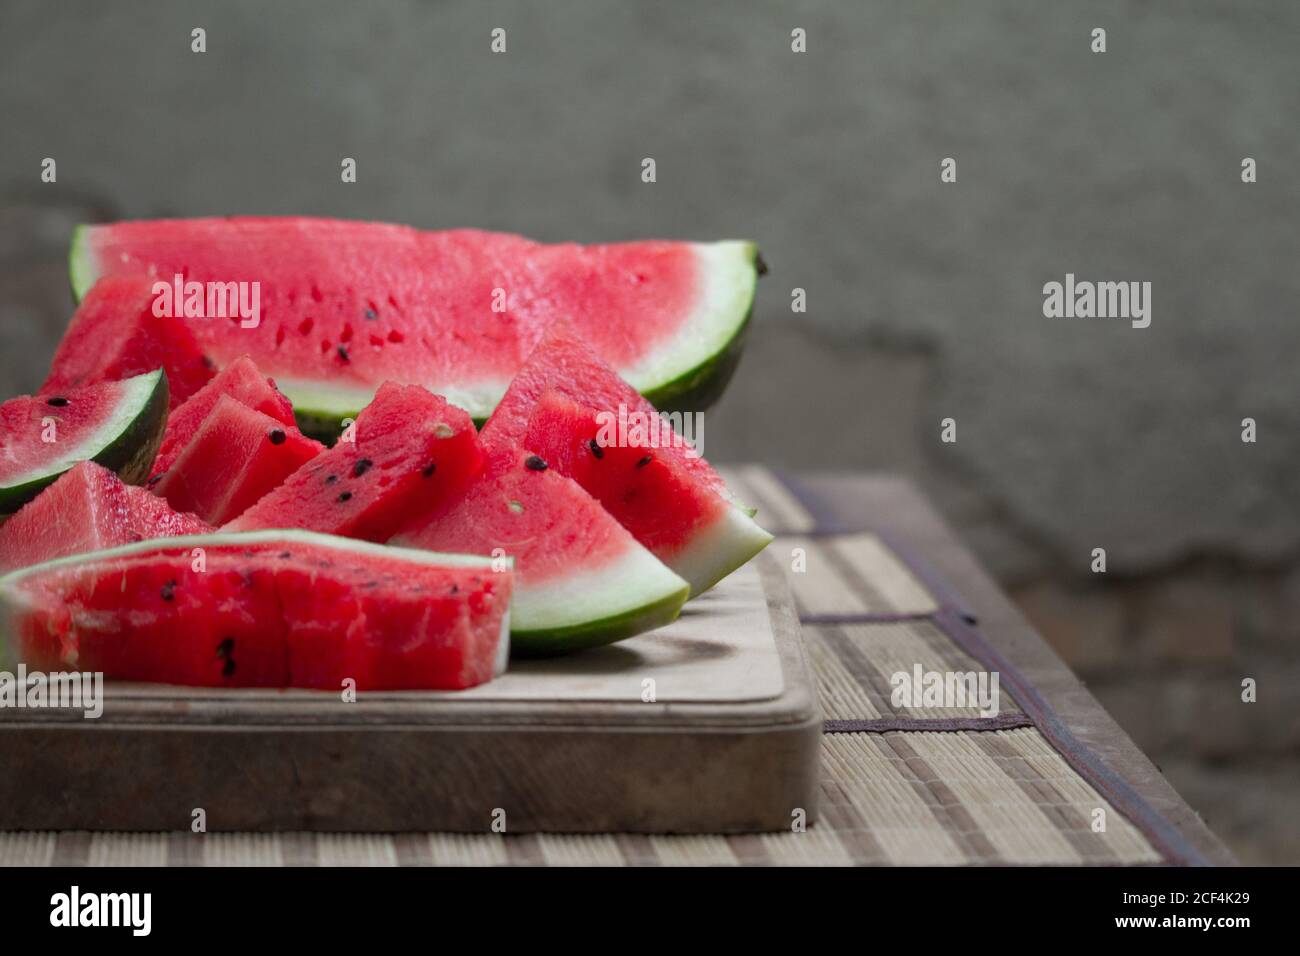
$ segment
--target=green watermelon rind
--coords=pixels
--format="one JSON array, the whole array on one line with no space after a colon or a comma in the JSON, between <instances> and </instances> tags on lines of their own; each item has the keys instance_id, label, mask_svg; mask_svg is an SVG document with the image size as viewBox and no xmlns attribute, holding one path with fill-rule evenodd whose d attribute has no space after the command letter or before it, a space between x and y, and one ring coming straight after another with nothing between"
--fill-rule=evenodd
<instances>
[{"instance_id":1,"label":"green watermelon rind","mask_svg":"<svg viewBox=\"0 0 1300 956\"><path fill-rule=\"evenodd\" d=\"M701 533L683 551L664 561L672 570L690 583L692 599L704 593L754 558L774 540L774 536L756 523L748 508L730 501L721 519L708 530Z\"/></svg>"},{"instance_id":2,"label":"green watermelon rind","mask_svg":"<svg viewBox=\"0 0 1300 956\"><path fill-rule=\"evenodd\" d=\"M74 227L72 239L69 250L69 275L74 301L79 304L98 278L98 271L89 248L89 232L92 227L87 224L80 224Z\"/></svg>"},{"instance_id":3,"label":"green watermelon rind","mask_svg":"<svg viewBox=\"0 0 1300 956\"><path fill-rule=\"evenodd\" d=\"M721 286L724 299L707 312L682 326L696 336L702 326L716 326L713 345L709 355L685 372L679 373L666 382L658 383L632 373L627 378L658 411L702 411L712 406L722 395L737 367L745 344L752 317L758 278L761 270L757 243L745 241L729 241L700 245L705 254L715 256L714 282Z\"/></svg>"},{"instance_id":4,"label":"green watermelon rind","mask_svg":"<svg viewBox=\"0 0 1300 956\"><path fill-rule=\"evenodd\" d=\"M265 543L293 543L445 567L478 567L495 573L514 570L512 559L439 552L379 544L299 529L260 529L254 531L175 536L135 542L109 549L62 557L14 570L0 577L0 661L9 666L15 658L10 637L17 632L16 622L20 614L31 609L31 604L19 586L25 578L53 570L161 551L184 551L195 548L236 547ZM502 672L510 641L509 610L503 617L502 643L495 672Z\"/></svg>"},{"instance_id":5,"label":"green watermelon rind","mask_svg":"<svg viewBox=\"0 0 1300 956\"><path fill-rule=\"evenodd\" d=\"M98 429L61 455L58 462L33 469L0 489L0 515L14 512L82 460L92 460L116 474L127 484L139 484L146 479L164 435L169 403L168 382L163 369L122 380L124 391L115 413Z\"/></svg>"},{"instance_id":6,"label":"green watermelon rind","mask_svg":"<svg viewBox=\"0 0 1300 956\"><path fill-rule=\"evenodd\" d=\"M709 260L704 270L709 279L701 311L683 323L683 335L693 352L701 337L708 339L708 354L681 371L682 362L672 350L657 355L653 366L669 365L669 372L656 368L626 370L628 379L655 407L663 411L701 411L711 406L721 395L737 367L750 324L760 266L757 244L747 241L733 240L694 244L697 254ZM354 419L374 395L368 388L337 387L329 384L298 381L287 375L276 375L277 385L293 404L299 428L307 435L328 440L340 434L345 419ZM100 275L89 243L91 225L76 226L69 254L69 274L75 300L79 302ZM493 411L484 401L462 398L438 383L420 383L443 395L469 412L480 427Z\"/></svg>"},{"instance_id":7,"label":"green watermelon rind","mask_svg":"<svg viewBox=\"0 0 1300 956\"><path fill-rule=\"evenodd\" d=\"M689 593L687 586L655 603L618 615L572 627L559 629L524 630L511 628L512 654L519 657L544 657L559 656L594 647L607 645L668 624L676 619Z\"/></svg>"}]
</instances>

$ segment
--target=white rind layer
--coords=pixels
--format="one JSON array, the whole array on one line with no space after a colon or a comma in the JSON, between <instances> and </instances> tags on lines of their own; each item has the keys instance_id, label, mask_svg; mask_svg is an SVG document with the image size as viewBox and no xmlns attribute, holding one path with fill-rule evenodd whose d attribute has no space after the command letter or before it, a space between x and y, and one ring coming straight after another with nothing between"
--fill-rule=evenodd
<instances>
[{"instance_id":1,"label":"white rind layer","mask_svg":"<svg viewBox=\"0 0 1300 956\"><path fill-rule=\"evenodd\" d=\"M516 582L512 597L513 627L520 632L549 631L577 628L634 613L681 595L688 584L640 545L635 545L617 559L599 566L549 578L541 584L531 587Z\"/></svg>"},{"instance_id":2,"label":"white rind layer","mask_svg":"<svg viewBox=\"0 0 1300 956\"><path fill-rule=\"evenodd\" d=\"M691 243L697 262L699 285L694 305L672 336L652 349L631 366L619 369L621 376L640 392L647 393L668 384L693 371L703 363L723 351L739 332L749 313L754 298L757 273L754 264L756 251L752 242L728 240L711 243Z\"/></svg>"},{"instance_id":3,"label":"white rind layer","mask_svg":"<svg viewBox=\"0 0 1300 956\"><path fill-rule=\"evenodd\" d=\"M157 370L121 381L123 388L121 399L109 417L94 432L85 435L75 446L56 440L55 445L60 451L58 457L7 479L5 484L15 487L61 474L82 461L92 459L120 436L141 414L156 391L162 371Z\"/></svg>"},{"instance_id":4,"label":"white rind layer","mask_svg":"<svg viewBox=\"0 0 1300 956\"><path fill-rule=\"evenodd\" d=\"M729 502L722 515L711 525L694 536L688 545L665 559L671 569L690 583L692 599L707 590L755 556L773 540L773 536L762 528L740 507Z\"/></svg>"}]
</instances>

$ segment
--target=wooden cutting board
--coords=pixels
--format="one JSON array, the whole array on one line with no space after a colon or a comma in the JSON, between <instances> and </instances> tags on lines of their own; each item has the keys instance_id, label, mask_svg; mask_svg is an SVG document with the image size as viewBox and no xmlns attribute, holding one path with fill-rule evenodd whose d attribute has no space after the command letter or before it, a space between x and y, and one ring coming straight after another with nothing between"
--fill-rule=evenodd
<instances>
[{"instance_id":1,"label":"wooden cutting board","mask_svg":"<svg viewBox=\"0 0 1300 956\"><path fill-rule=\"evenodd\" d=\"M353 703L329 692L201 689L137 684L106 684L103 716L87 721L79 711L0 709L0 829L189 830L200 809L208 831L285 830L388 831L530 831L745 832L788 829L799 814L814 819L821 721L814 686L789 593L775 556L765 553L698 600L671 627L567 658L515 662L503 677L465 692L363 692Z\"/></svg>"}]
</instances>

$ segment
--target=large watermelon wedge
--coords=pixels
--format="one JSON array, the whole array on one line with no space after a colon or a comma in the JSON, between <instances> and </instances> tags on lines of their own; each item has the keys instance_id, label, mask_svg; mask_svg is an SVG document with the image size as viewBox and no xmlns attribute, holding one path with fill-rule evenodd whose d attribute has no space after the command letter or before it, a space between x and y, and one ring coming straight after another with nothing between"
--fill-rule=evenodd
<instances>
[{"instance_id":1,"label":"large watermelon wedge","mask_svg":"<svg viewBox=\"0 0 1300 956\"><path fill-rule=\"evenodd\" d=\"M290 686L339 690L350 677L359 689L458 689L484 682L503 669L508 656L510 562L494 567L492 559L394 548L298 530L171 537L48 562L0 577L0 658L33 669L99 671L111 679L207 686Z\"/></svg>"},{"instance_id":2,"label":"large watermelon wedge","mask_svg":"<svg viewBox=\"0 0 1300 956\"><path fill-rule=\"evenodd\" d=\"M0 515L15 511L79 461L92 460L121 475L128 483L139 483L147 476L163 434L168 408L168 380L160 369L130 378L12 399L0 405Z\"/></svg>"},{"instance_id":3,"label":"large watermelon wedge","mask_svg":"<svg viewBox=\"0 0 1300 956\"><path fill-rule=\"evenodd\" d=\"M392 543L441 551L510 555L515 563L511 632L514 651L524 655L553 655L616 641L673 621L688 596L688 585L645 549L578 485L547 467L536 455L508 450L496 453L466 493L393 539Z\"/></svg>"},{"instance_id":4,"label":"large watermelon wedge","mask_svg":"<svg viewBox=\"0 0 1300 956\"><path fill-rule=\"evenodd\" d=\"M516 371L552 319L566 317L625 378L660 407L703 407L718 395L735 367L753 299L759 261L752 242L642 241L602 245L540 244L515 235L469 230L429 232L397 225L304 218L224 218L125 222L78 228L70 252L71 280L79 297L104 275L143 275L169 282L179 275L195 283L260 282L260 326L245 329L237 319L195 320L190 323L205 352L221 368L246 352L291 400L301 419L329 424L363 409L383 381L425 385L483 421L493 409Z\"/></svg>"},{"instance_id":5,"label":"large watermelon wedge","mask_svg":"<svg viewBox=\"0 0 1300 956\"><path fill-rule=\"evenodd\" d=\"M732 498L722 479L695 449L679 440L668 425L652 435L648 426L662 421L653 407L603 362L574 329L558 321L534 350L481 434L487 447L523 447L541 456L548 464L577 482L664 564L690 583L692 597L703 592L760 552L773 538L753 521L751 513ZM645 425L640 432L619 422Z\"/></svg>"}]
</instances>

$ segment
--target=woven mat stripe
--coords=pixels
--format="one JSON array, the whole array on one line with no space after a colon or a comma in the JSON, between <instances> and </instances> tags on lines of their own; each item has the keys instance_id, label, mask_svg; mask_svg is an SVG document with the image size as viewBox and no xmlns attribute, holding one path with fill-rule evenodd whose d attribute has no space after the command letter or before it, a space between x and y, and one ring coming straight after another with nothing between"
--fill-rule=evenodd
<instances>
[{"instance_id":1,"label":"woven mat stripe","mask_svg":"<svg viewBox=\"0 0 1300 956\"><path fill-rule=\"evenodd\" d=\"M974 703L962 708L937 708L916 703L908 707L895 707L893 675L900 671L910 675L916 663L926 672L969 673L983 670L981 663L967 654L930 620L901 622L873 622L842 626L809 626L803 631L814 667L827 732L886 731L890 729L1000 729L1031 724L1008 694L1002 698L999 713L985 716Z\"/></svg>"},{"instance_id":2,"label":"woven mat stripe","mask_svg":"<svg viewBox=\"0 0 1300 956\"><path fill-rule=\"evenodd\" d=\"M1043 735L1080 775L1141 830L1168 861L1186 865L1209 866L1209 862L1170 822L1080 740L1023 675L959 615L946 609L936 616L936 621L954 640L988 668L999 672L1001 687L1009 692Z\"/></svg>"},{"instance_id":3,"label":"woven mat stripe","mask_svg":"<svg viewBox=\"0 0 1300 956\"><path fill-rule=\"evenodd\" d=\"M998 734L972 734L972 742L992 758L1006 762L1015 772L1008 774L1025 793L1052 821L1079 854L1083 862L1099 864L1116 864L1119 857L1108 844L1092 835L1088 821L1078 809L1068 803L1064 794L1047 778L1040 774L1034 774L1033 769L1025 759Z\"/></svg>"},{"instance_id":4,"label":"woven mat stripe","mask_svg":"<svg viewBox=\"0 0 1300 956\"><path fill-rule=\"evenodd\" d=\"M975 614L966 601L926 562L911 548L894 535L871 527L855 516L844 516L835 506L818 495L797 476L778 469L767 469L778 480L814 519L814 527L799 533L806 536L836 537L864 533L875 533L929 591L940 608L947 606L955 609L975 623Z\"/></svg>"},{"instance_id":5,"label":"woven mat stripe","mask_svg":"<svg viewBox=\"0 0 1300 956\"><path fill-rule=\"evenodd\" d=\"M1093 752L1069 728L1026 679L973 626L978 619L966 602L925 562L894 535L884 534L880 536L934 593L941 610L932 617L951 639L989 670L998 670L1002 686L1073 769L1141 830L1167 861L1190 865L1209 865L1203 855L1162 815ZM795 476L776 471L772 472L813 517L821 533L851 533L866 530L845 519L832 502L825 500Z\"/></svg>"}]
</instances>

